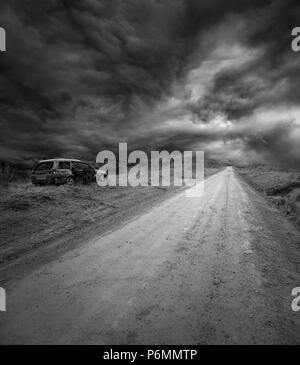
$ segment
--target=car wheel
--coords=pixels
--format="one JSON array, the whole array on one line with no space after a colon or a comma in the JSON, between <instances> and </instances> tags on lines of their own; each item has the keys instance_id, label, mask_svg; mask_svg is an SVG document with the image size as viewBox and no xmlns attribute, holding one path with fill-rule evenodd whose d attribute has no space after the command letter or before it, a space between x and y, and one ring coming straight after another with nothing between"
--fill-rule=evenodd
<instances>
[{"instance_id":1,"label":"car wheel","mask_svg":"<svg viewBox=\"0 0 300 365\"><path fill-rule=\"evenodd\" d=\"M74 177L70 176L66 179L67 186L68 185L75 185L75 181Z\"/></svg>"}]
</instances>

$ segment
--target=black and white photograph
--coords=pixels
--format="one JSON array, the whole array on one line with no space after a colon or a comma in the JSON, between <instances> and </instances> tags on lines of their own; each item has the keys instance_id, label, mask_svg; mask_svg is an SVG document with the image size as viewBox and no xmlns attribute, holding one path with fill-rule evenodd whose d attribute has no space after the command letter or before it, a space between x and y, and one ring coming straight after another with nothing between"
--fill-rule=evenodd
<instances>
[{"instance_id":1,"label":"black and white photograph","mask_svg":"<svg viewBox=\"0 0 300 365\"><path fill-rule=\"evenodd\" d=\"M300 0L0 0L0 345L99 345L99 360L197 360L204 345L300 345ZM118 351L118 345L129 350Z\"/></svg>"}]
</instances>

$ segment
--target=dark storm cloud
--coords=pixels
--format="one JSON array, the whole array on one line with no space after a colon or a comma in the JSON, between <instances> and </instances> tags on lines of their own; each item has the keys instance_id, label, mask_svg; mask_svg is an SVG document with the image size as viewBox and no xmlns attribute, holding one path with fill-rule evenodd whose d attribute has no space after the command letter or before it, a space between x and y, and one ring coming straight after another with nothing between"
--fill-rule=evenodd
<instances>
[{"instance_id":1,"label":"dark storm cloud","mask_svg":"<svg viewBox=\"0 0 300 365\"><path fill-rule=\"evenodd\" d=\"M291 46L291 30L299 22L300 16L300 3L294 0L289 1L275 1L269 6L248 13L248 18L244 18L247 24L247 28L241 36L241 40L246 45L250 47L261 47L261 53L258 58L241 67L233 69L224 70L216 76L210 95L216 95L216 101L231 118L238 118L246 114L250 113L256 108L266 103L276 103L279 101L291 104L298 104L300 93L300 66L298 54L292 51ZM272 89L277 86L281 82L288 83L288 87L282 92L272 93Z\"/></svg>"},{"instance_id":2,"label":"dark storm cloud","mask_svg":"<svg viewBox=\"0 0 300 365\"><path fill-rule=\"evenodd\" d=\"M249 129L224 131L208 130L186 130L176 127L161 128L165 121L190 115L195 125L203 123L209 125L216 115L222 114L234 124L243 123L243 118L248 118L258 109L280 103L297 105L299 98L299 68L298 55L290 51L291 27L296 25L299 18L299 7L295 1L233 0L228 1L214 0L106 0L50 0L44 1L30 0L18 1L2 1L0 16L0 26L7 28L7 52L0 54L0 133L1 155L15 155L30 158L64 155L88 158L93 158L100 149L114 147L120 141L128 140L134 147L186 146L197 141L205 144L212 142L240 138L248 148L260 150L255 143L248 142L256 135ZM259 56L234 67L228 66L215 73L202 98L190 100L184 95L181 104L175 108L166 108L162 111L157 107L173 96L175 83L184 90L186 76L196 67L200 67L214 47L206 41L229 17L242 23L241 31L235 39L246 48L260 50ZM271 139L276 140L277 134L271 134ZM220 37L228 37L225 31Z\"/></svg>"},{"instance_id":3,"label":"dark storm cloud","mask_svg":"<svg viewBox=\"0 0 300 365\"><path fill-rule=\"evenodd\" d=\"M291 121L289 117L278 124L274 117L275 127L259 129L257 123L252 129L251 125L260 110L277 110L281 108L292 108L299 107L300 87L300 68L299 55L291 50L291 30L299 24L300 14L300 3L294 0L286 1L271 1L267 6L251 9L241 16L245 25L238 36L238 40L241 45L251 50L259 50L258 55L247 62L233 67L226 67L215 75L212 82L207 89L204 96L195 103L188 104L187 108L197 117L196 123L209 123L211 119L220 114L236 124L241 123L246 119L248 123L248 128L244 128L240 136L244 143L244 147L264 155L269 161L280 162L287 165L300 166L299 143L295 136L299 137L299 114ZM273 121L269 120L268 125L272 126Z\"/></svg>"},{"instance_id":4,"label":"dark storm cloud","mask_svg":"<svg viewBox=\"0 0 300 365\"><path fill-rule=\"evenodd\" d=\"M297 144L299 139L299 133L294 142L291 138L291 134L293 133L293 126L290 124L285 125L280 125L266 132L259 134L255 134L244 137L245 148L256 151L259 155L263 157L265 161L281 166L286 166L294 168L299 168L299 164L300 160L299 155L299 148L297 148Z\"/></svg>"}]
</instances>

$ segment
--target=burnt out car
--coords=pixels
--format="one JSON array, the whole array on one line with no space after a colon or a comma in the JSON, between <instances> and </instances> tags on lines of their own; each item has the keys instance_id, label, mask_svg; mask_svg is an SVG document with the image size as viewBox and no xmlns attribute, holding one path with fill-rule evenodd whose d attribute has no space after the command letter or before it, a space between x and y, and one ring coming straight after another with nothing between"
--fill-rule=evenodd
<instances>
[{"instance_id":1,"label":"burnt out car","mask_svg":"<svg viewBox=\"0 0 300 365\"><path fill-rule=\"evenodd\" d=\"M95 179L96 170L88 163L80 160L72 159L49 159L40 161L36 164L32 170L31 176L31 180L33 184L37 185L60 184L64 184L73 185L80 181L86 183L94 181Z\"/></svg>"}]
</instances>

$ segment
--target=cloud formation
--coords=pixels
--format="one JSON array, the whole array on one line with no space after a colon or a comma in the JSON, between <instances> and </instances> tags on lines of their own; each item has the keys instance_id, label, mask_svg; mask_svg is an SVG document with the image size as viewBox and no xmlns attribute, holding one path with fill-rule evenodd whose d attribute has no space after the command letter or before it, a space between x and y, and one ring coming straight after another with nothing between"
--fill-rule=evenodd
<instances>
[{"instance_id":1,"label":"cloud formation","mask_svg":"<svg viewBox=\"0 0 300 365\"><path fill-rule=\"evenodd\" d=\"M7 52L0 53L0 157L17 157L27 159L36 159L61 155L93 159L99 150L116 148L118 142L127 141L132 148L194 148L203 149L216 158L250 158L300 166L299 132L300 124L299 90L300 83L299 54L291 50L291 31L300 17L299 2L292 0L231 0L227 1L215 0L45 0L1 1L0 24L7 31Z\"/></svg>"}]
</instances>

